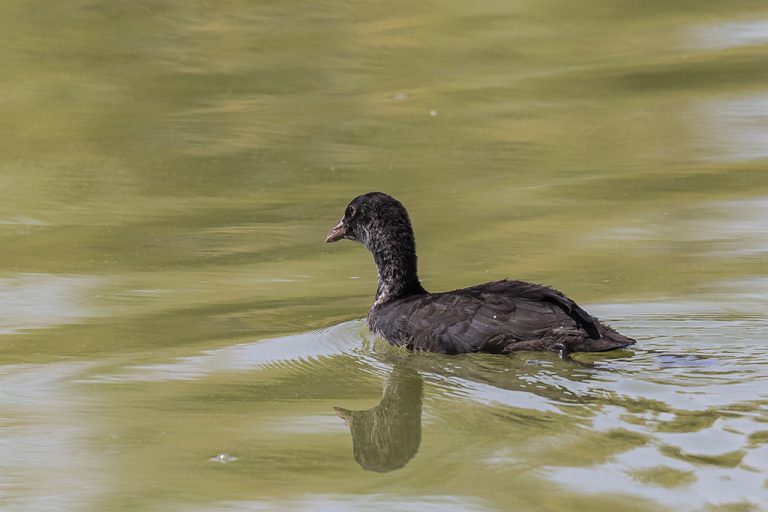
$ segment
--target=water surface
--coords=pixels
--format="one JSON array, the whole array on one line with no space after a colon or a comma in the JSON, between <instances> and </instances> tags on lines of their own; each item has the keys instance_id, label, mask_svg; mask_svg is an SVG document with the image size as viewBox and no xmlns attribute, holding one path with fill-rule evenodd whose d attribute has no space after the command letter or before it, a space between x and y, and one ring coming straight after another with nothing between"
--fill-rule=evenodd
<instances>
[{"instance_id":1,"label":"water surface","mask_svg":"<svg viewBox=\"0 0 768 512\"><path fill-rule=\"evenodd\" d=\"M426 2L124 2L7 0L0 7L0 241L0 509L16 511L259 511L263 510L554 511L760 510L768 507L768 12L764 2ZM372 190L388 191L408 205L415 225L423 284L430 290L452 289L506 276L553 284L641 343L631 351L560 359L550 354L444 356L401 352L368 335L363 321L376 287L371 256L351 242L325 246L324 235L353 196Z\"/></svg>"}]
</instances>

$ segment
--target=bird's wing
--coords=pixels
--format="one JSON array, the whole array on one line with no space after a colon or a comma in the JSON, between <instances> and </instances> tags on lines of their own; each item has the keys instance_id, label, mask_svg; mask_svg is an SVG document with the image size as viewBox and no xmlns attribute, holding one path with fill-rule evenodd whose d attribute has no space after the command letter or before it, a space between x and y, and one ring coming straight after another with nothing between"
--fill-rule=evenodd
<instances>
[{"instance_id":1,"label":"bird's wing","mask_svg":"<svg viewBox=\"0 0 768 512\"><path fill-rule=\"evenodd\" d=\"M592 322L591 317L565 297L547 288L541 290L523 289L521 294L517 288L495 283L487 285L441 294L433 294L410 304L407 311L402 311L400 333L411 347L452 353L477 351L492 352L502 352L512 342L539 338L552 329L561 329L565 332L576 332L583 321L576 311L581 311Z\"/></svg>"},{"instance_id":2,"label":"bird's wing","mask_svg":"<svg viewBox=\"0 0 768 512\"><path fill-rule=\"evenodd\" d=\"M556 305L560 308L594 339L601 338L594 318L572 300L557 290L541 285L520 281L503 280L489 284L489 289L493 289L495 293L508 297L517 297L527 299L533 302L548 302ZM474 288L484 288L480 286Z\"/></svg>"}]
</instances>

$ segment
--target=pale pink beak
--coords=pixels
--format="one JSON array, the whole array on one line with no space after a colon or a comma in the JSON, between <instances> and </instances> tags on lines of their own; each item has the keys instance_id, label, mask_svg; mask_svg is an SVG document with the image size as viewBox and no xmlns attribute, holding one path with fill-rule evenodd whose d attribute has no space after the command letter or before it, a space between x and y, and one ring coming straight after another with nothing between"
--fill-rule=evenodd
<instances>
[{"instance_id":1,"label":"pale pink beak","mask_svg":"<svg viewBox=\"0 0 768 512\"><path fill-rule=\"evenodd\" d=\"M335 242L343 238L346 234L346 226L344 225L342 220L334 226L328 234L326 238L326 243L330 243Z\"/></svg>"}]
</instances>

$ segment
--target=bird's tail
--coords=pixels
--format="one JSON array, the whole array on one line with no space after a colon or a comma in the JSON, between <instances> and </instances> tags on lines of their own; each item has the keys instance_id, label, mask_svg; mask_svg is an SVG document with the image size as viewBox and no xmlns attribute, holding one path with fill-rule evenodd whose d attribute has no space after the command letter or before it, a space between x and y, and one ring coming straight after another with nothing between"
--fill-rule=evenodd
<instances>
[{"instance_id":1,"label":"bird's tail","mask_svg":"<svg viewBox=\"0 0 768 512\"><path fill-rule=\"evenodd\" d=\"M585 338L572 349L574 351L587 351L591 352L606 351L629 346L636 343L635 339L622 335L606 324L604 324L595 319L595 325L600 335L598 339L589 338Z\"/></svg>"}]
</instances>

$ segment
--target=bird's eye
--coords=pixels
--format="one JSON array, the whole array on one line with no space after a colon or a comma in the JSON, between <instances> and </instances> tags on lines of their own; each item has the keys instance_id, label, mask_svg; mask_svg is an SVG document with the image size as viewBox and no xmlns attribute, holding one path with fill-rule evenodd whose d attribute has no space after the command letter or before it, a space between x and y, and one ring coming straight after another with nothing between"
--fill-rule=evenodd
<instances>
[{"instance_id":1,"label":"bird's eye","mask_svg":"<svg viewBox=\"0 0 768 512\"><path fill-rule=\"evenodd\" d=\"M345 213L346 218L347 217L350 218L354 216L356 211L354 207L349 205Z\"/></svg>"}]
</instances>

